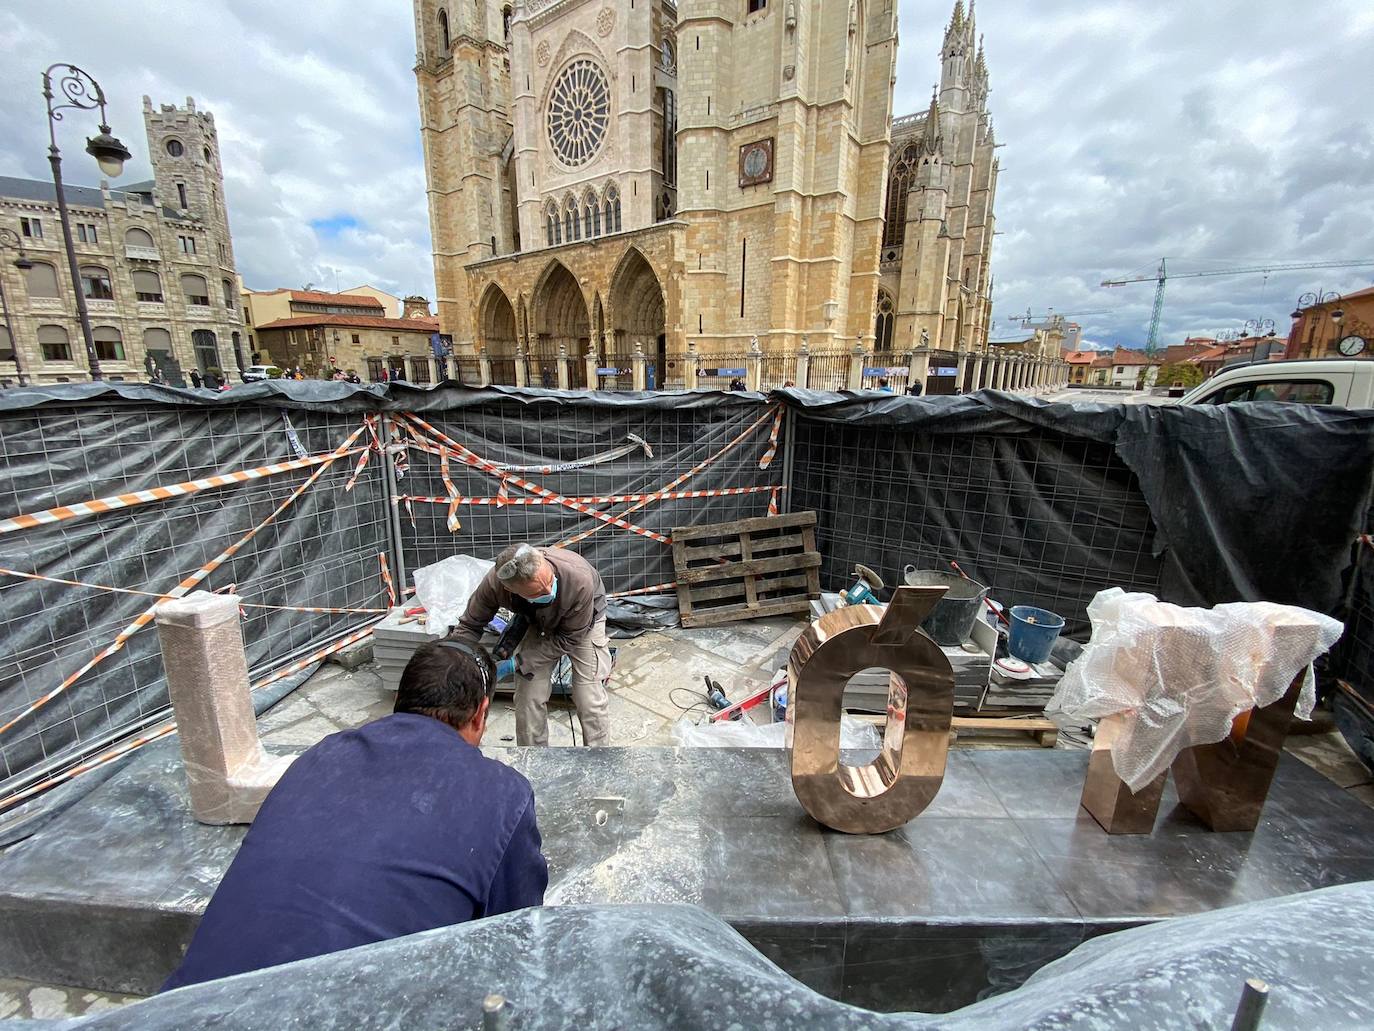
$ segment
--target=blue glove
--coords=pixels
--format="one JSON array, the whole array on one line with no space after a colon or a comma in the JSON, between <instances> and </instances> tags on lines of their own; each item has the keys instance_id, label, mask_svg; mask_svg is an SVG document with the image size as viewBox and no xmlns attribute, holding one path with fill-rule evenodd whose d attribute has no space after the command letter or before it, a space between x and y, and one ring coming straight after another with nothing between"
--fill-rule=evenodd
<instances>
[{"instance_id":1,"label":"blue glove","mask_svg":"<svg viewBox=\"0 0 1374 1031\"><path fill-rule=\"evenodd\" d=\"M509 678L513 676L516 664L514 658L499 661L496 665L498 682Z\"/></svg>"}]
</instances>

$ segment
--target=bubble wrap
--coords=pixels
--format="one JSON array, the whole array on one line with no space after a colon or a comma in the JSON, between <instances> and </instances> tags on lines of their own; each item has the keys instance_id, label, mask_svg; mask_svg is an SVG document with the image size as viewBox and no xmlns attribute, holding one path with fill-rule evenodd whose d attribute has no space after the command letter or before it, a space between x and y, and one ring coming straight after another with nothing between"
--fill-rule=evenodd
<instances>
[{"instance_id":1,"label":"bubble wrap","mask_svg":"<svg viewBox=\"0 0 1374 1031\"><path fill-rule=\"evenodd\" d=\"M1223 604L1211 609L1185 608L1158 601L1154 596L1113 588L1099 593L1087 609L1093 625L1092 638L1079 659L1069 666L1047 708L1080 719L1098 719L1120 713L1134 714L1111 750L1116 774L1135 792L1166 770L1184 748L1221 741L1227 736L1237 714L1278 701L1305 666L1307 671L1295 712L1300 719L1308 719L1315 702L1315 683L1310 664L1333 646L1345 628L1338 620L1301 608L1264 602Z\"/></svg>"},{"instance_id":2,"label":"bubble wrap","mask_svg":"<svg viewBox=\"0 0 1374 1031\"><path fill-rule=\"evenodd\" d=\"M487 573L493 566L493 562L466 555L453 555L436 563L416 569L413 574L417 599L426 609L429 626L442 633L445 628L455 626L466 609L469 599Z\"/></svg>"}]
</instances>

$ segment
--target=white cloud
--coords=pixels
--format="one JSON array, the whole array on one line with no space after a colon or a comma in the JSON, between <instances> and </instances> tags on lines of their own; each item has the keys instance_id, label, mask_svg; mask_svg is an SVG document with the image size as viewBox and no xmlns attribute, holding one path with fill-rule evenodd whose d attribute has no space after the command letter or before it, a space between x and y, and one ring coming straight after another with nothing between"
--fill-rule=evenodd
<instances>
[{"instance_id":1,"label":"white cloud","mask_svg":"<svg viewBox=\"0 0 1374 1031\"><path fill-rule=\"evenodd\" d=\"M1120 0L1088 6L1077 0L981 0L977 18L987 46L1002 164L994 263L999 332L1018 311L1113 309L1079 321L1104 346L1142 343L1153 299L1153 283L1104 291L1101 279L1153 267L1166 255L1177 271L1268 261L1374 257L1374 141L1366 106L1374 91L1374 63L1358 59L1374 45L1374 19L1365 0L1298 5L1286 0ZM371 282L396 292L434 294L416 99L411 5L395 0L255 0L97 4L49 0L0 11L0 174L46 178L46 134L38 75L52 61L70 60L96 74L111 99L111 126L137 154L143 150L141 96L180 104L188 94L217 116L238 265L251 286ZM1166 292L1165 342L1267 316L1283 327L1299 294L1319 288L1348 291L1374 282L1370 269L1171 281ZM902 0L896 113L924 110L939 69L937 54L952 0ZM96 182L79 144L90 127L73 119L61 129L68 176L73 182ZM313 230L310 223L343 218L357 224L330 234ZM126 182L150 175L141 156L128 170Z\"/></svg>"}]
</instances>

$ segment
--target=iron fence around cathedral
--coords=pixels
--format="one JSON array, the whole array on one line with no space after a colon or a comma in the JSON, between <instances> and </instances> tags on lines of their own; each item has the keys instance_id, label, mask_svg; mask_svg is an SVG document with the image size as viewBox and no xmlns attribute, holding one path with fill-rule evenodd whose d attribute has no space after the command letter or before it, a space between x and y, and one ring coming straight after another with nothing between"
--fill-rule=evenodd
<instances>
[{"instance_id":1,"label":"iron fence around cathedral","mask_svg":"<svg viewBox=\"0 0 1374 1031\"><path fill-rule=\"evenodd\" d=\"M906 393L909 384L910 372L909 364L905 356L885 352L863 356L864 365L861 381L861 388L867 390L878 390L889 389L896 393Z\"/></svg>"},{"instance_id":2,"label":"iron fence around cathedral","mask_svg":"<svg viewBox=\"0 0 1374 1031\"><path fill-rule=\"evenodd\" d=\"M835 350L811 352L808 364L807 383L798 385L813 390L838 391L848 387L850 363L854 358L852 351Z\"/></svg>"},{"instance_id":3,"label":"iron fence around cathedral","mask_svg":"<svg viewBox=\"0 0 1374 1031\"><path fill-rule=\"evenodd\" d=\"M688 389L710 389L729 390L734 385L738 384L742 390L748 379L748 364L752 356L748 353L728 354L719 354L698 355L695 383L686 385Z\"/></svg>"},{"instance_id":4,"label":"iron fence around cathedral","mask_svg":"<svg viewBox=\"0 0 1374 1031\"><path fill-rule=\"evenodd\" d=\"M686 352L668 352L663 355L663 366L661 372L661 382L658 389L669 390L681 390L691 388L694 384L688 383L688 371L690 355Z\"/></svg>"},{"instance_id":5,"label":"iron fence around cathedral","mask_svg":"<svg viewBox=\"0 0 1374 1031\"><path fill-rule=\"evenodd\" d=\"M790 383L795 386L798 359L796 353L765 353L760 360L760 389L767 390L778 388Z\"/></svg>"},{"instance_id":6,"label":"iron fence around cathedral","mask_svg":"<svg viewBox=\"0 0 1374 1031\"><path fill-rule=\"evenodd\" d=\"M634 389L634 351L625 351L609 353L598 359L596 389L608 391L629 391Z\"/></svg>"}]
</instances>

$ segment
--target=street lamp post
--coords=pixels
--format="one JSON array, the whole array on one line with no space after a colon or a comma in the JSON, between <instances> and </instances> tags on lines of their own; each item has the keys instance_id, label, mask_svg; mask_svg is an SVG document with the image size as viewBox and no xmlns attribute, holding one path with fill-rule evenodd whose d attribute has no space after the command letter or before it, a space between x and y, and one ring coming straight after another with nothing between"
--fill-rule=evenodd
<instances>
[{"instance_id":1,"label":"street lamp post","mask_svg":"<svg viewBox=\"0 0 1374 1031\"><path fill-rule=\"evenodd\" d=\"M3 275L0 275L0 305L4 308L5 324L14 358L18 380L21 387L27 386L26 375L23 368L21 351L14 328L10 304L4 291ZM22 239L15 231L7 228L0 228L0 248L16 248L19 252L19 257L15 262L15 266L21 269L32 268L32 263L27 258L24 252Z\"/></svg>"},{"instance_id":2,"label":"street lamp post","mask_svg":"<svg viewBox=\"0 0 1374 1031\"><path fill-rule=\"evenodd\" d=\"M1324 292L1318 291L1305 294L1299 298L1297 308L1291 316L1295 319L1302 318L1307 311L1315 307L1324 307L1342 301L1342 295L1334 291ZM1335 308L1326 313L1332 324L1335 331L1335 339L1340 340L1340 325L1345 314L1341 308ZM1317 340L1317 324L1313 325L1312 343L1315 349L1320 346L1324 351L1326 347Z\"/></svg>"},{"instance_id":3,"label":"street lamp post","mask_svg":"<svg viewBox=\"0 0 1374 1031\"><path fill-rule=\"evenodd\" d=\"M118 177L131 154L119 140L111 135L106 119L106 100L102 88L88 73L71 64L58 63L43 72L43 94L46 100L50 134L49 156L67 257L92 380L102 379L73 243L61 172L61 154L56 142L56 122L63 120L63 111L67 109L92 110L100 108L100 134L87 140L86 152L94 156L102 173L112 178ZM57 81L58 94L54 92L54 72L59 74ZM59 93L63 103L53 104Z\"/></svg>"}]
</instances>

